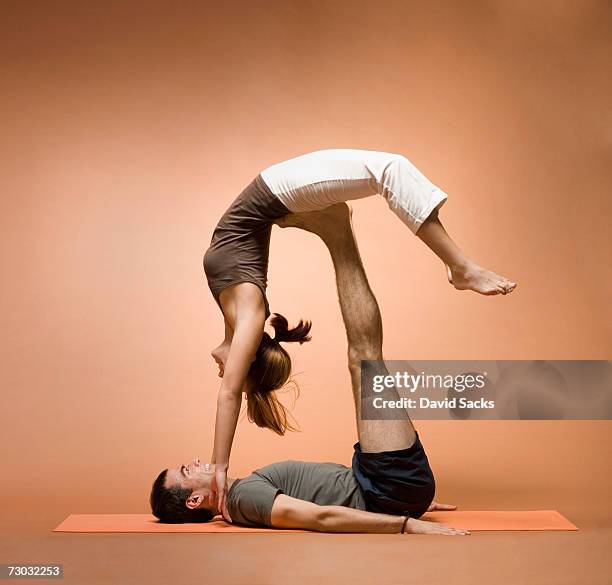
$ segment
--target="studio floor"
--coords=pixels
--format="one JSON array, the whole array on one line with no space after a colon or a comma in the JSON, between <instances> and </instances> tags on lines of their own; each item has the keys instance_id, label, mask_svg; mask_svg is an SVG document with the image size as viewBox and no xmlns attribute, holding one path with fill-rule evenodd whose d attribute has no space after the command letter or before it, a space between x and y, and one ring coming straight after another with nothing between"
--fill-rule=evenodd
<instances>
[{"instance_id":1,"label":"studio floor","mask_svg":"<svg viewBox=\"0 0 612 585\"><path fill-rule=\"evenodd\" d=\"M582 528L577 532L475 532L466 537L453 537L382 535L278 534L50 534L52 513L28 522L28 526L3 536L3 561L55 561L64 563L64 582L77 584L168 583L200 583L262 585L297 583L371 584L432 583L472 584L477 583L514 584L606 584L610 582L612 530L609 511L603 509L600 515L577 512L568 515Z\"/></svg>"},{"instance_id":2,"label":"studio floor","mask_svg":"<svg viewBox=\"0 0 612 585\"><path fill-rule=\"evenodd\" d=\"M496 466L491 456L488 468L472 465L460 476L453 473L450 464L437 473L444 480L437 499L469 509L557 509L581 529L576 532L476 532L464 537L381 535L285 534L86 534L52 533L52 529L71 512L85 511L44 505L44 492L28 508L18 504L2 514L1 562L62 562L65 568L64 582L78 585L197 583L267 585L294 583L307 584L467 584L489 583L502 584L608 585L612 571L612 514L610 510L610 425L606 423L540 423L541 435L530 432L524 446L516 442L527 433L515 434L508 427L503 436L516 439L511 452L521 451L525 466L520 470L518 460L513 461L517 478L492 472ZM506 460L503 444L490 432L488 446ZM553 463L550 453L553 448L558 454L568 453ZM437 449L435 436L428 430L434 456ZM546 436L550 447L542 447Z\"/></svg>"}]
</instances>

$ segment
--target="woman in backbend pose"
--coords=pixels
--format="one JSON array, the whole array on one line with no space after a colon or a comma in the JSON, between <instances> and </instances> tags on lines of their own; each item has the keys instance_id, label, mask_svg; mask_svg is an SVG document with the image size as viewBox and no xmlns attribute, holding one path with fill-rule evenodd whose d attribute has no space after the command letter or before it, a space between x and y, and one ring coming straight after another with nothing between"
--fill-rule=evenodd
<instances>
[{"instance_id":1,"label":"woman in backbend pose","mask_svg":"<svg viewBox=\"0 0 612 585\"><path fill-rule=\"evenodd\" d=\"M291 359L280 342L309 342L311 322L300 320L296 327L289 328L286 318L275 312L270 322L276 334L273 338L264 331L265 320L271 315L266 295L269 248L272 223L282 226L299 225L290 214L317 213L335 204L379 194L383 196L391 209L445 264L449 282L457 289L470 290L486 295L508 294L517 285L501 276L485 269L466 257L452 241L438 218L438 211L447 198L446 193L433 184L405 157L399 154L357 149L326 149L305 154L266 168L242 191L225 212L215 229L203 263L210 289L224 316L226 338L211 353L218 366L222 380L218 396L213 455L215 470L211 499L217 496L219 508L229 518L225 502L227 470L243 392L246 396L248 418L259 426L268 428L281 435L290 427L285 410L273 392L286 384L291 372Z\"/></svg>"}]
</instances>

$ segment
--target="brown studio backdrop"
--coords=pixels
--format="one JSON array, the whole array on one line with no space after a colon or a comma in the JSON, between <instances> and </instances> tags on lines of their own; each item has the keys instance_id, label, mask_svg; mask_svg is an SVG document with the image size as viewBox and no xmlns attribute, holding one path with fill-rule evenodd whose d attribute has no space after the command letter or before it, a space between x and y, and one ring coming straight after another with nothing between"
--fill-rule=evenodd
<instances>
[{"instance_id":1,"label":"brown studio backdrop","mask_svg":"<svg viewBox=\"0 0 612 585\"><path fill-rule=\"evenodd\" d=\"M210 351L222 338L222 318L206 286L201 261L216 222L234 197L265 166L314 149L334 147L363 148L402 152L450 196L441 216L458 243L480 262L519 282L516 294L493 299L454 291L445 281L442 264L399 222L380 197L356 202L354 218L361 254L383 314L388 359L604 359L610 357L610 136L610 76L603 74L610 49L610 15L605 2L471 2L468 10L458 2L184 2L177 6L159 2L3 2L1 111L4 115L1 149L2 323L3 461L14 481L3 482L1 497L15 508L33 506L35 485L44 488L45 507L58 512L146 511L149 482L164 465L210 455L218 380ZM313 320L313 343L290 348L302 393L293 411L303 431L281 439L242 420L236 435L230 474L240 476L263 464L287 458L349 462L355 433L343 327L337 301L332 267L324 245L309 233L273 228L268 291L271 307L293 322L302 316ZM438 478L441 496L479 507L503 507L508 493L519 493L512 507L575 505L587 472L609 480L609 422L421 422L417 424ZM562 490L554 497L546 491L551 484Z\"/></svg>"}]
</instances>

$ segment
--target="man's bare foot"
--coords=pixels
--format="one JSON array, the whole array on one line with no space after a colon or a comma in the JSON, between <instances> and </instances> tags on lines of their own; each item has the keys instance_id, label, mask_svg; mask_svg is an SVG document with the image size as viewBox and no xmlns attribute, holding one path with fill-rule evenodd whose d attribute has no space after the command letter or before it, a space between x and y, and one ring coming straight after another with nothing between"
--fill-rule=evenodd
<instances>
[{"instance_id":1,"label":"man's bare foot","mask_svg":"<svg viewBox=\"0 0 612 585\"><path fill-rule=\"evenodd\" d=\"M471 533L467 529L455 528L437 522L418 520L413 518L409 518L406 524L406 532L412 534L426 534L449 535L468 535Z\"/></svg>"},{"instance_id":2,"label":"man's bare foot","mask_svg":"<svg viewBox=\"0 0 612 585\"><path fill-rule=\"evenodd\" d=\"M324 209L309 212L291 213L278 219L275 223L281 228L290 227L296 227L315 234L322 238L325 241L341 236L347 229L352 231L352 207L347 202L340 202Z\"/></svg>"},{"instance_id":3,"label":"man's bare foot","mask_svg":"<svg viewBox=\"0 0 612 585\"><path fill-rule=\"evenodd\" d=\"M447 277L450 283L458 290L472 290L481 294L486 295L508 294L516 288L517 284L491 271L485 269L473 262L469 261L463 265L452 268L446 265Z\"/></svg>"}]
</instances>

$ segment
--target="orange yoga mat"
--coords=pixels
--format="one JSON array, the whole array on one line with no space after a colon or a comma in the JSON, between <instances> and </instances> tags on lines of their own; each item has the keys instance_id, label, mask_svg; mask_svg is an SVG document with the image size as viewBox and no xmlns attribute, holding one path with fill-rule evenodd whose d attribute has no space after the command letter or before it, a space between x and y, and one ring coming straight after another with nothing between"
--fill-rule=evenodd
<instances>
[{"instance_id":1,"label":"orange yoga mat","mask_svg":"<svg viewBox=\"0 0 612 585\"><path fill-rule=\"evenodd\" d=\"M197 533L222 533L305 532L298 530L285 530L266 528L250 528L231 525L220 519L206 523L180 524L160 524L155 517L149 514L71 514L53 532L106 532ZM459 528L463 528L473 531L538 530L579 530L576 526L555 510L539 510L537 511L468 511L432 512L425 515L421 519L435 521Z\"/></svg>"}]
</instances>

